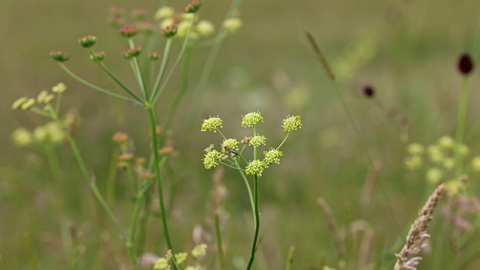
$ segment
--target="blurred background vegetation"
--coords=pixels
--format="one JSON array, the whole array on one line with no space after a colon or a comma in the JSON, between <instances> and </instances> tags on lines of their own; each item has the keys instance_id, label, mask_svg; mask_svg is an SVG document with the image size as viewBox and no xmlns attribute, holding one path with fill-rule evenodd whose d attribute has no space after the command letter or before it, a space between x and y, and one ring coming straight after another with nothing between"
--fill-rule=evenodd
<instances>
[{"instance_id":1,"label":"blurred background vegetation","mask_svg":"<svg viewBox=\"0 0 480 270\"><path fill-rule=\"evenodd\" d=\"M371 260L379 259L392 245L399 235L377 186L370 194L365 188L370 169L358 140L328 80L314 58L301 30L304 25L313 33L335 70L344 96L377 163L396 217L402 227L408 227L423 202L426 189L425 171L409 172L404 168L405 144L401 142L397 130L375 104L380 99L386 109L395 108L395 120L407 122L410 142L432 144L443 135L454 135L460 77L455 67L459 54L468 51L478 60L480 47L475 36L479 24L480 2L473 0L451 1L418 0L312 1L243 1L239 8L243 27L225 40L206 89L193 132L188 140L182 137L196 85L209 52L209 47L193 49L189 86L172 128L175 149L187 146L184 160L172 158L169 165L181 179L166 179L168 188L175 186L178 192L171 205L170 225L177 250L189 251L195 244L191 237L194 226L201 225L208 234L206 242L213 246L212 216L207 206L212 186L212 172L202 168L203 149L209 145L222 143L219 135L200 131L201 120L211 115L219 115L224 121L224 135L241 139L250 132L240 127L241 115L258 109L266 119L257 129L272 145L280 143L283 138L281 122L286 115L301 115L304 125L300 131L292 133L283 149L285 155L280 165L269 168L260 179L261 243L255 269L282 269L290 246L296 246L294 269L316 269L323 253L328 265L336 266L338 261L330 232L316 198L322 196L329 204L340 227L346 234L358 220L375 232ZM78 83L61 70L48 54L51 49L67 50L72 56L67 65L80 76L107 89L112 89L113 83L88 57L85 51L77 43L77 38L89 34L95 35L100 39L94 49L107 51L106 64L130 85L136 85L127 63L119 54L126 49L126 43L107 22L107 8L112 5L127 9L144 8L152 15L163 4L182 9L186 1L21 1L5 0L0 2L0 79L1 83L0 116L0 269L29 269L24 235L28 234L41 269L65 269L69 264L62 242L68 232L66 224L71 224L84 233L83 269L109 269L107 256L113 261L125 261L125 251L112 226L83 180L70 148L66 143L57 150L62 167L61 189L54 188L47 161L41 152L13 146L11 133L20 126L30 129L45 123L45 119L24 111L11 111L11 103L20 96L32 96L62 81L69 87L63 98L63 108L76 108L81 120L74 134L90 170L94 173L101 189L105 192L115 146L110 137L117 131L127 132L135 143L135 155L146 156L149 152L147 115L141 108L117 102ZM223 229L228 265L233 270L248 256L252 234L252 217L244 185L236 172L226 169L223 179L229 194L225 207L230 216ZM471 149L471 156L480 154L480 128L476 116L480 114L479 76L474 72L471 82L465 142ZM121 220L129 220L132 204L124 191L124 175L118 170L116 192L110 203ZM213 22L219 28L231 1L205 0L199 17ZM158 113L163 123L172 99L181 84L178 71L158 104ZM477 237L470 248L471 254L459 252L457 269L479 269L479 259L473 259L480 249ZM148 237L147 251L162 255L166 248L155 244L161 236L161 223L154 217ZM432 229L432 252L453 253L446 237L443 245L434 237L444 233L435 219ZM355 234L346 238L347 261L358 260L361 237ZM377 100L364 98L361 88L366 84L374 85ZM114 255L106 255L102 244L108 236L112 243ZM478 174L469 177L474 195L479 193ZM425 254L420 269L430 269L433 258ZM393 270L393 256L380 268Z\"/></svg>"}]
</instances>

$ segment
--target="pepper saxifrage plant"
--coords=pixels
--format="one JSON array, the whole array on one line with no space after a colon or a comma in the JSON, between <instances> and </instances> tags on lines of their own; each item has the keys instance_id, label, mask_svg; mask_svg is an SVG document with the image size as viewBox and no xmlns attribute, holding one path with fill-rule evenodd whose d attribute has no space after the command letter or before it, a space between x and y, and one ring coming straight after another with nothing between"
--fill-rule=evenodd
<instances>
[{"instance_id":1,"label":"pepper saxifrage plant","mask_svg":"<svg viewBox=\"0 0 480 270\"><path fill-rule=\"evenodd\" d=\"M253 131L251 137L246 137L239 142L237 139L225 137L221 131L223 120L218 117L211 117L203 122L201 130L218 132L223 138L222 148L220 151L214 150L213 144L205 149L206 153L203 161L206 169L210 169L221 164L236 170L239 172L246 185L251 205L255 225L253 242L249 261L246 270L250 269L253 263L258 245L258 234L260 225L258 199L258 177L262 176L262 172L270 165L274 163L280 164L280 158L284 155L280 149L292 131L296 130L302 126L300 116L290 116L283 120L283 128L286 135L284 139L278 147L269 149L268 151L264 151L264 157L262 161L259 157L258 152L260 145L266 145L266 137L259 135L256 131L256 126L259 122L263 122L263 116L258 112L252 112L243 116L241 124L244 127L252 127ZM248 161L243 155L244 151L247 146L253 147L253 160ZM247 175L253 175L253 195L250 182L247 180ZM244 146L240 149L240 143Z\"/></svg>"},{"instance_id":2,"label":"pepper saxifrage plant","mask_svg":"<svg viewBox=\"0 0 480 270\"><path fill-rule=\"evenodd\" d=\"M164 135L168 132L159 133L155 104L168 84L175 70L183 59L182 86L172 102L163 130L168 130L178 106L186 91L190 53L195 46L213 45L212 52L217 52L224 38L241 27L241 20L235 17L240 0L234 0L231 8L216 37L210 40L204 39L215 32L213 24L206 20L198 21L198 11L202 4L202 0L194 0L187 4L181 13L175 13L174 8L164 7L155 12L154 19L160 22L156 25L146 22L147 12L138 8L132 12L135 23L126 25L123 8L110 8L109 20L112 25L119 28L119 34L126 39L129 49L122 53L122 57L128 61L138 85L139 92L129 87L103 63L107 53L94 51L93 47L98 41L96 36L90 35L79 38L78 43L88 51L90 58L120 87L125 91L126 95L116 93L93 84L73 73L64 63L70 59L70 54L57 50L52 50L50 54L63 70L80 83L109 96L143 107L148 115L151 133L151 160L147 162L142 158L137 158L137 164L142 166L132 167L133 153L129 153L126 142L128 135L119 133L113 139L120 144L122 154L119 158L118 166L126 170L134 192L135 204L128 230L121 224L97 186L94 176L89 172L78 147L68 128L68 116L63 120L60 115L61 94L67 88L62 84L53 88L53 94L43 90L36 99L23 97L14 102L13 109L29 110L43 116L53 119L57 127L56 131L61 130L70 143L85 180L117 229L121 239L125 242L129 257L131 269L137 269L139 256L143 255L145 241L146 221L141 218L148 217L151 202L150 193L153 189L153 182L157 186L160 214L165 242L171 254L176 254L168 228L162 180L162 167L172 149ZM32 135L25 129L20 129L12 135L17 145L29 145L32 141ZM155 51L155 33L160 33L165 39L163 55L159 69L156 63L161 54ZM181 41L181 48L175 61L168 71L174 40ZM205 65L206 72L202 73L201 80L207 81L217 53L213 53ZM197 93L193 102L199 104L205 85L196 88ZM176 256L171 256L170 261L176 270L181 269L176 260ZM149 61L148 69L141 65L141 61ZM133 172L133 168L142 172L135 178ZM135 43L145 42L146 50ZM71 268L76 269L77 262L73 262ZM126 139L119 143L119 136ZM160 27L159 31L155 31L156 26ZM58 140L58 136L52 139Z\"/></svg>"}]
</instances>

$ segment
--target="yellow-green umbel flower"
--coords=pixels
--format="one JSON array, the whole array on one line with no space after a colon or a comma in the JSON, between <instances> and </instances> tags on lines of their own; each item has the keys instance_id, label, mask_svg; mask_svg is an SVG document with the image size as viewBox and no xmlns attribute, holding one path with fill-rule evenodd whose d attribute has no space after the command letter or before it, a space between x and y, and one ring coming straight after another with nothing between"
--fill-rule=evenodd
<instances>
[{"instance_id":1,"label":"yellow-green umbel flower","mask_svg":"<svg viewBox=\"0 0 480 270\"><path fill-rule=\"evenodd\" d=\"M24 103L27 102L28 98L26 97L22 97L18 99L12 104L12 109L17 109L21 108Z\"/></svg>"},{"instance_id":2,"label":"yellow-green umbel flower","mask_svg":"<svg viewBox=\"0 0 480 270\"><path fill-rule=\"evenodd\" d=\"M426 178L429 183L433 185L437 185L443 177L443 172L440 170L436 168L429 169L426 175Z\"/></svg>"},{"instance_id":3,"label":"yellow-green umbel flower","mask_svg":"<svg viewBox=\"0 0 480 270\"><path fill-rule=\"evenodd\" d=\"M163 7L159 9L158 9L154 15L154 19L157 20L163 19L172 18L174 14L174 9L170 7Z\"/></svg>"},{"instance_id":4,"label":"yellow-green umbel flower","mask_svg":"<svg viewBox=\"0 0 480 270\"><path fill-rule=\"evenodd\" d=\"M224 153L228 153L232 151L230 150L238 150L238 148L239 142L235 139L230 138L230 139L225 140L222 144L223 149L221 151Z\"/></svg>"},{"instance_id":5,"label":"yellow-green umbel flower","mask_svg":"<svg viewBox=\"0 0 480 270\"><path fill-rule=\"evenodd\" d=\"M457 149L459 152L461 156L464 156L468 154L470 150L468 146L464 144L460 145L457 145Z\"/></svg>"},{"instance_id":6,"label":"yellow-green umbel flower","mask_svg":"<svg viewBox=\"0 0 480 270\"><path fill-rule=\"evenodd\" d=\"M416 155L420 155L424 153L425 149L424 148L421 144L415 143L413 143L408 145L407 150L408 154Z\"/></svg>"},{"instance_id":7,"label":"yellow-green umbel flower","mask_svg":"<svg viewBox=\"0 0 480 270\"><path fill-rule=\"evenodd\" d=\"M199 24L196 25L196 29L199 35L203 37L206 37L212 35L214 32L215 31L214 26L211 22L204 20L201 21L197 23Z\"/></svg>"},{"instance_id":8,"label":"yellow-green umbel flower","mask_svg":"<svg viewBox=\"0 0 480 270\"><path fill-rule=\"evenodd\" d=\"M480 171L480 156L477 156L473 158L471 162L472 166L473 169L478 172Z\"/></svg>"},{"instance_id":9,"label":"yellow-green umbel flower","mask_svg":"<svg viewBox=\"0 0 480 270\"><path fill-rule=\"evenodd\" d=\"M432 145L428 147L428 152L429 156L432 161L437 163L442 162L444 158L444 154L443 153L442 148L436 145Z\"/></svg>"},{"instance_id":10,"label":"yellow-green umbel flower","mask_svg":"<svg viewBox=\"0 0 480 270\"><path fill-rule=\"evenodd\" d=\"M222 154L219 152L215 150L212 150L205 154L204 160L203 158L204 165L206 169L210 169L219 165L218 161L222 160Z\"/></svg>"},{"instance_id":11,"label":"yellow-green umbel flower","mask_svg":"<svg viewBox=\"0 0 480 270\"><path fill-rule=\"evenodd\" d=\"M216 132L216 128L222 128L222 126L223 120L218 117L210 117L209 119L205 119L202 125L201 131L214 130L212 131Z\"/></svg>"},{"instance_id":12,"label":"yellow-green umbel flower","mask_svg":"<svg viewBox=\"0 0 480 270\"><path fill-rule=\"evenodd\" d=\"M249 174L261 176L261 175L265 168L265 164L262 161L258 160L253 160L255 161L251 161L245 169L246 174L249 175Z\"/></svg>"},{"instance_id":13,"label":"yellow-green umbel flower","mask_svg":"<svg viewBox=\"0 0 480 270\"><path fill-rule=\"evenodd\" d=\"M422 159L420 156L416 155L409 155L411 156L407 156L404 160L405 167L410 170L413 170L419 168L422 164Z\"/></svg>"},{"instance_id":14,"label":"yellow-green umbel flower","mask_svg":"<svg viewBox=\"0 0 480 270\"><path fill-rule=\"evenodd\" d=\"M442 136L438 141L438 145L443 148L447 149L451 149L454 148L455 144L455 140L449 136Z\"/></svg>"},{"instance_id":15,"label":"yellow-green umbel flower","mask_svg":"<svg viewBox=\"0 0 480 270\"><path fill-rule=\"evenodd\" d=\"M32 143L33 142L33 138L32 135L27 129L23 128L17 128L12 134L12 139L15 145L16 145L19 147L23 147L28 145Z\"/></svg>"},{"instance_id":16,"label":"yellow-green umbel flower","mask_svg":"<svg viewBox=\"0 0 480 270\"><path fill-rule=\"evenodd\" d=\"M455 165L455 161L454 158L447 157L449 158L445 158L443 162L443 166L447 169L449 170L453 169Z\"/></svg>"},{"instance_id":17,"label":"yellow-green umbel flower","mask_svg":"<svg viewBox=\"0 0 480 270\"><path fill-rule=\"evenodd\" d=\"M169 261L166 259L162 257L163 258L159 258L155 265L153 269L157 270L161 270L168 269L169 267Z\"/></svg>"},{"instance_id":18,"label":"yellow-green umbel flower","mask_svg":"<svg viewBox=\"0 0 480 270\"><path fill-rule=\"evenodd\" d=\"M52 87L52 91L56 93L63 93L67 88L67 86L63 83L58 83L58 84Z\"/></svg>"},{"instance_id":19,"label":"yellow-green umbel flower","mask_svg":"<svg viewBox=\"0 0 480 270\"><path fill-rule=\"evenodd\" d=\"M33 98L31 98L29 99L22 104L20 108L23 110L28 110L32 108L35 104L36 100Z\"/></svg>"},{"instance_id":20,"label":"yellow-green umbel flower","mask_svg":"<svg viewBox=\"0 0 480 270\"><path fill-rule=\"evenodd\" d=\"M177 263L178 264L182 264L187 259L188 253L184 252L181 252L174 255L174 256Z\"/></svg>"},{"instance_id":21,"label":"yellow-green umbel flower","mask_svg":"<svg viewBox=\"0 0 480 270\"><path fill-rule=\"evenodd\" d=\"M300 116L289 116L289 117L283 120L283 123L284 133L289 132L291 132L298 129L302 127Z\"/></svg>"},{"instance_id":22,"label":"yellow-green umbel flower","mask_svg":"<svg viewBox=\"0 0 480 270\"><path fill-rule=\"evenodd\" d=\"M232 18L225 20L222 25L225 30L230 33L232 33L239 29L242 25L242 21L238 18Z\"/></svg>"},{"instance_id":23,"label":"yellow-green umbel flower","mask_svg":"<svg viewBox=\"0 0 480 270\"><path fill-rule=\"evenodd\" d=\"M243 116L241 125L244 127L249 127L254 125L261 121L263 121L263 118L259 112L252 112Z\"/></svg>"},{"instance_id":24,"label":"yellow-green umbel flower","mask_svg":"<svg viewBox=\"0 0 480 270\"><path fill-rule=\"evenodd\" d=\"M197 245L192 251L192 255L196 258L202 257L206 255L206 251L207 245L205 244L199 244L201 245Z\"/></svg>"},{"instance_id":25,"label":"yellow-green umbel flower","mask_svg":"<svg viewBox=\"0 0 480 270\"><path fill-rule=\"evenodd\" d=\"M273 148L268 151L264 151L265 155L264 161L263 159L264 164L271 164L275 163L279 164L280 158L281 157L283 157L283 152Z\"/></svg>"},{"instance_id":26,"label":"yellow-green umbel flower","mask_svg":"<svg viewBox=\"0 0 480 270\"><path fill-rule=\"evenodd\" d=\"M252 137L249 142L249 145L256 147L261 146L259 145L263 145L267 144L265 142L266 139L265 136L261 136L257 135L257 136Z\"/></svg>"}]
</instances>

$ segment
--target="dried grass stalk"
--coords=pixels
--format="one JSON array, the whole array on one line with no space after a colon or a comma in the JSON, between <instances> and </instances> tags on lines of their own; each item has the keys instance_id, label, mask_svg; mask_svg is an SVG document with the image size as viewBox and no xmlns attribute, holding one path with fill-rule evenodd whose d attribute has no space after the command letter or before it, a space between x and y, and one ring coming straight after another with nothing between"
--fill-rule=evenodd
<instances>
[{"instance_id":1,"label":"dried grass stalk","mask_svg":"<svg viewBox=\"0 0 480 270\"><path fill-rule=\"evenodd\" d=\"M417 256L417 257L408 258L411 256L419 253L427 244L426 240L430 237L426 231L433 217L433 213L438 202L441 198L445 190L445 184L441 184L436 188L434 192L429 198L423 208L420 210L419 215L412 225L406 239L406 243L403 247L400 253L396 254L397 261L393 270L416 270L415 266L417 266L422 258Z\"/></svg>"}]
</instances>

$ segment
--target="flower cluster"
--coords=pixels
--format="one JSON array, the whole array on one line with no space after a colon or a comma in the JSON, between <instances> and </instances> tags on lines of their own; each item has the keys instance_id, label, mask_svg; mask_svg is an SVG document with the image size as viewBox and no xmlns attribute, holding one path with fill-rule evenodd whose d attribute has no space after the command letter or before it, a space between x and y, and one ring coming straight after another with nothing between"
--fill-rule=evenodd
<instances>
[{"instance_id":1,"label":"flower cluster","mask_svg":"<svg viewBox=\"0 0 480 270\"><path fill-rule=\"evenodd\" d=\"M12 139L15 145L19 147L23 147L31 145L35 143L42 144L52 144L57 145L64 141L65 136L61 127L54 122L49 122L42 126L36 127L33 132L31 132L24 128L19 128L12 133Z\"/></svg>"},{"instance_id":2,"label":"flower cluster","mask_svg":"<svg viewBox=\"0 0 480 270\"><path fill-rule=\"evenodd\" d=\"M283 123L284 133L289 133L302 127L300 116L289 116L287 119L283 120Z\"/></svg>"},{"instance_id":3,"label":"flower cluster","mask_svg":"<svg viewBox=\"0 0 480 270\"><path fill-rule=\"evenodd\" d=\"M222 128L222 126L223 120L218 117L210 117L209 119L205 119L202 125L201 131L213 130L215 133L218 128Z\"/></svg>"},{"instance_id":4,"label":"flower cluster","mask_svg":"<svg viewBox=\"0 0 480 270\"><path fill-rule=\"evenodd\" d=\"M244 127L250 127L260 122L261 120L263 123L263 118L259 112L252 112L243 116L241 125Z\"/></svg>"},{"instance_id":5,"label":"flower cluster","mask_svg":"<svg viewBox=\"0 0 480 270\"><path fill-rule=\"evenodd\" d=\"M165 256L165 257L158 258L154 266L153 265L153 269L158 270L168 270L172 268L170 264L174 256L175 260L175 261L177 265L181 265L185 263L188 257L188 253L186 252L181 252L174 255L171 254L173 253L169 250ZM207 245L205 244L201 244L194 247L194 248L191 252L192 256L196 259L198 260L206 255L206 251ZM182 267L182 269L189 270L195 270L199 268L191 266L185 266L187 267Z\"/></svg>"}]
</instances>

